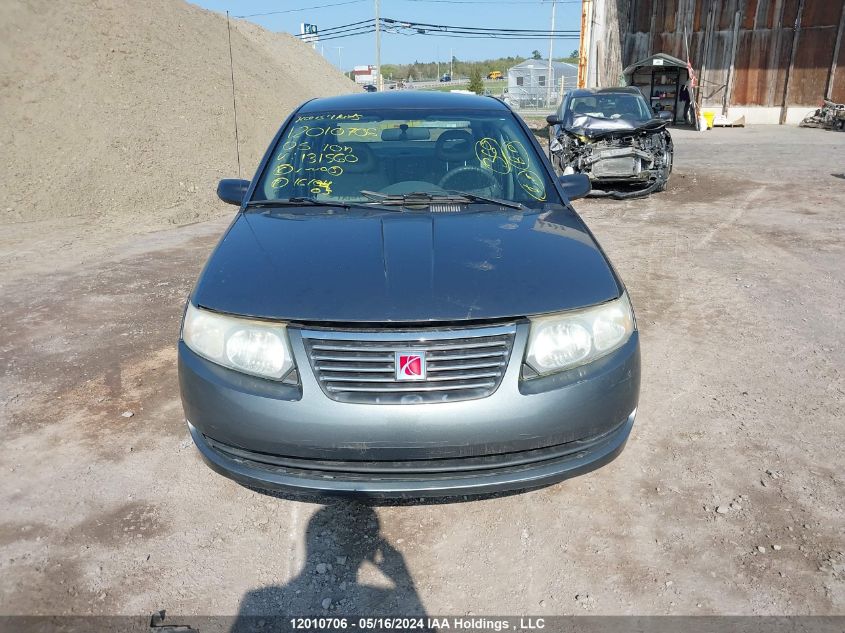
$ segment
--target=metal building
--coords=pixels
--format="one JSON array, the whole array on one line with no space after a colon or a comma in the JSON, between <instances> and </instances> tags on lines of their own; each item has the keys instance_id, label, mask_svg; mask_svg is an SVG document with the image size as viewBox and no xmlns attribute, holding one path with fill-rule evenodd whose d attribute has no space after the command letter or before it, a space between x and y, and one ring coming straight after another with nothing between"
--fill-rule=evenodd
<instances>
[{"instance_id":1,"label":"metal building","mask_svg":"<svg viewBox=\"0 0 845 633\"><path fill-rule=\"evenodd\" d=\"M582 71L580 78L584 85L619 85L623 68L657 53L665 53L689 62L697 78L699 104L705 108L720 110L729 117L745 116L748 123L796 123L824 98L845 103L845 45L842 41L845 24L845 0L584 0L582 20Z\"/></svg>"},{"instance_id":2,"label":"metal building","mask_svg":"<svg viewBox=\"0 0 845 633\"><path fill-rule=\"evenodd\" d=\"M573 64L555 61L551 62L551 75L549 79L549 60L541 60L529 59L508 69L507 73L508 91L506 102L515 107L552 108L559 104L562 94L567 90L575 88L577 83L578 67Z\"/></svg>"}]
</instances>

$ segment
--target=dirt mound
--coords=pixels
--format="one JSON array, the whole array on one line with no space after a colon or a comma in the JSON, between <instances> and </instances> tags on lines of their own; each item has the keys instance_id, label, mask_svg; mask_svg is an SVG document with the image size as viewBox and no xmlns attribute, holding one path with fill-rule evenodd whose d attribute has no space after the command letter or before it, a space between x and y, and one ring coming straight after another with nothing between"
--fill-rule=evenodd
<instances>
[{"instance_id":1,"label":"dirt mound","mask_svg":"<svg viewBox=\"0 0 845 633\"><path fill-rule=\"evenodd\" d=\"M129 231L197 221L221 212L214 191L217 179L236 175L226 17L177 0L160 0L156 2L8 0L0 3L0 161L0 223L7 224L74 217ZM290 110L307 98L350 92L355 86L308 46L285 34L270 33L250 23L231 21L241 145L243 176L250 179L270 138Z\"/></svg>"}]
</instances>

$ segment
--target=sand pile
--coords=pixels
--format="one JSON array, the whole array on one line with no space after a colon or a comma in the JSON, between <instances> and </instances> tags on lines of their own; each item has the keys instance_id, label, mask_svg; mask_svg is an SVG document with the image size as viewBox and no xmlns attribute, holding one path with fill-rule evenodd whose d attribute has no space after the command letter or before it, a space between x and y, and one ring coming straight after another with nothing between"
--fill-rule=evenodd
<instances>
[{"instance_id":1,"label":"sand pile","mask_svg":"<svg viewBox=\"0 0 845 633\"><path fill-rule=\"evenodd\" d=\"M226 18L178 0L147 2L61 0L6 0L0 4L0 190L0 224L69 219L91 219L113 229L123 227L128 231L194 222L222 212L214 192L218 178L236 176ZM288 35L271 33L249 23L233 20L232 30L243 174L250 179L268 142L289 111L307 98L354 91L356 87L313 49Z\"/></svg>"}]
</instances>

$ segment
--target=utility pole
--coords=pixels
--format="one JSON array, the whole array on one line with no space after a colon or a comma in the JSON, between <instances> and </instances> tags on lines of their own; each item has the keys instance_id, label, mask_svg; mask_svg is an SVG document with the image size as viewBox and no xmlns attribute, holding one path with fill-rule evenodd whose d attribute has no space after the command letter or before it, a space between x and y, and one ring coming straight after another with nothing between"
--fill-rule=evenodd
<instances>
[{"instance_id":1,"label":"utility pole","mask_svg":"<svg viewBox=\"0 0 845 633\"><path fill-rule=\"evenodd\" d=\"M589 80L589 67L592 62L591 52L593 11L593 0L582 0L581 31L579 46L579 53L578 88L584 88L588 86Z\"/></svg>"},{"instance_id":2,"label":"utility pole","mask_svg":"<svg viewBox=\"0 0 845 633\"><path fill-rule=\"evenodd\" d=\"M556 3L557 0L552 0L551 26L551 30L549 46L548 77L547 75L547 105L551 104L553 85L552 74L553 66L552 68L553 46L555 25Z\"/></svg>"},{"instance_id":3,"label":"utility pole","mask_svg":"<svg viewBox=\"0 0 845 633\"><path fill-rule=\"evenodd\" d=\"M338 52L339 62L339 69L343 72L342 56L342 52L343 46L335 46Z\"/></svg>"},{"instance_id":4,"label":"utility pole","mask_svg":"<svg viewBox=\"0 0 845 633\"><path fill-rule=\"evenodd\" d=\"M453 50L450 46L450 80L454 80L453 63L453 58L454 58L453 54Z\"/></svg>"},{"instance_id":5,"label":"utility pole","mask_svg":"<svg viewBox=\"0 0 845 633\"><path fill-rule=\"evenodd\" d=\"M376 82L378 91L381 92L384 88L381 76L380 63L380 52L381 48L380 35L380 0L374 0L375 6L375 34L376 56Z\"/></svg>"}]
</instances>

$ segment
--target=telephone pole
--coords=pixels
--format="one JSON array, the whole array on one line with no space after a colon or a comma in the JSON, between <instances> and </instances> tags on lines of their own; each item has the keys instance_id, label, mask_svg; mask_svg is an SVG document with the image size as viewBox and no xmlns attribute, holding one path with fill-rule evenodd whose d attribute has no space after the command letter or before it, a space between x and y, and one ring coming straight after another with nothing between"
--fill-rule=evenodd
<instances>
[{"instance_id":1,"label":"telephone pole","mask_svg":"<svg viewBox=\"0 0 845 633\"><path fill-rule=\"evenodd\" d=\"M551 32L549 46L549 57L547 83L547 105L551 105L551 99L553 88L552 72L553 68L552 63L553 51L553 47L555 24L556 0L552 0L551 27Z\"/></svg>"},{"instance_id":2,"label":"telephone pole","mask_svg":"<svg viewBox=\"0 0 845 633\"><path fill-rule=\"evenodd\" d=\"M375 66L376 76L376 84L379 92L383 91L383 84L381 76L380 63L380 51L381 47L380 36L380 0L374 0L375 6L375 30L376 62Z\"/></svg>"}]
</instances>

